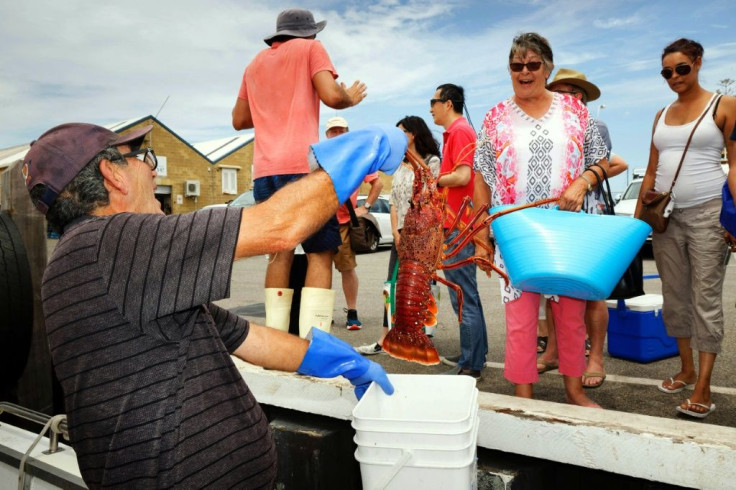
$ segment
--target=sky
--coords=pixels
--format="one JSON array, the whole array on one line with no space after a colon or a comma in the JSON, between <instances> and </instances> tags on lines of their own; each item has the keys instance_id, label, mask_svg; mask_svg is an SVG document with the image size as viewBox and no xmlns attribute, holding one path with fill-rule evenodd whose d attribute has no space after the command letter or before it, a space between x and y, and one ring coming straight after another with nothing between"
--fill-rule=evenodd
<instances>
[{"instance_id":1,"label":"sky","mask_svg":"<svg viewBox=\"0 0 736 490\"><path fill-rule=\"evenodd\" d=\"M245 66L265 45L262 38L274 34L277 14L285 8L307 8L328 25L317 37L325 46L343 82L364 81L369 95L360 105L338 112L323 105L320 124L339 113L355 128L374 123L394 124L405 115L421 115L441 142L442 129L432 123L428 103L438 85L449 82L464 86L471 121L478 131L487 110L513 93L507 66L511 39L522 32L536 31L550 40L556 66L580 70L601 89L602 97L588 105L590 111L608 124L615 152L627 159L631 169L646 167L653 118L657 110L675 99L659 72L662 48L677 38L686 37L699 41L706 50L700 83L714 91L725 78L736 79L736 8L731 0L703 0L699 2L668 0L545 1L537 0L482 1L368 0L315 1L191 0L126 0L118 3L87 0L5 0L0 3L0 149L28 143L54 125L74 121L106 124L152 114L191 144L235 135L230 119ZM613 191L623 191L630 176L623 175L612 180Z\"/></svg>"}]
</instances>

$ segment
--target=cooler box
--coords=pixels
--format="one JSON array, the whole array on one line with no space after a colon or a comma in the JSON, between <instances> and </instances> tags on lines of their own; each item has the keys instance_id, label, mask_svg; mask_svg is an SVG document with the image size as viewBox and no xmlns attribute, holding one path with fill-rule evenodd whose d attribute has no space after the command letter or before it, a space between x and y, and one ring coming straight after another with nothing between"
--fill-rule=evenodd
<instances>
[{"instance_id":1,"label":"cooler box","mask_svg":"<svg viewBox=\"0 0 736 490\"><path fill-rule=\"evenodd\" d=\"M667 335L662 316L662 296L658 294L647 294L625 300L606 300L609 311L608 338L608 351L611 356L645 363L677 355L679 353L676 339Z\"/></svg>"}]
</instances>

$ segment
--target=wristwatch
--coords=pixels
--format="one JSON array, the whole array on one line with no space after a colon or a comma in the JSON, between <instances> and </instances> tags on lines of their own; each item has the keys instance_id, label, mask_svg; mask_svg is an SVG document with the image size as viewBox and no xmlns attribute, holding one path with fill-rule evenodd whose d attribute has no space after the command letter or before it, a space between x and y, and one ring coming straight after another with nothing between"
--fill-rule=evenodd
<instances>
[{"instance_id":1,"label":"wristwatch","mask_svg":"<svg viewBox=\"0 0 736 490\"><path fill-rule=\"evenodd\" d=\"M370 209L372 205L372 204L366 201L363 206L368 210L370 210Z\"/></svg>"}]
</instances>

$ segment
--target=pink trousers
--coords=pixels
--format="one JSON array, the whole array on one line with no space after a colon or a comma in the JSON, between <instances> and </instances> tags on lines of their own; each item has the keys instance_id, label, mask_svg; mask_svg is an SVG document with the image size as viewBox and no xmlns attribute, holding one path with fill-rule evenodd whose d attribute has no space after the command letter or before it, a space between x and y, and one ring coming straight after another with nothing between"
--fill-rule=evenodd
<instances>
[{"instance_id":1,"label":"pink trousers","mask_svg":"<svg viewBox=\"0 0 736 490\"><path fill-rule=\"evenodd\" d=\"M536 367L538 318L540 293L523 292L520 298L505 305L506 319L506 343L504 377L516 385L538 382L539 376ZM559 296L559 302L550 301L555 326L559 359L559 373L572 377L581 377L585 368L585 336L586 330L584 320L586 301L569 297Z\"/></svg>"}]
</instances>

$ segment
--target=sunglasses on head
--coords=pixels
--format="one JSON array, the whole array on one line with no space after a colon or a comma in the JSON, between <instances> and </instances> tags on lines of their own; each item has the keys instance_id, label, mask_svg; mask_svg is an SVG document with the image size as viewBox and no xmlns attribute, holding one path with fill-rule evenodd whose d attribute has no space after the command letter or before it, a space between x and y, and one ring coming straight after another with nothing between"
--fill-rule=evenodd
<instances>
[{"instance_id":1,"label":"sunglasses on head","mask_svg":"<svg viewBox=\"0 0 736 490\"><path fill-rule=\"evenodd\" d=\"M542 61L533 61L525 63L513 62L508 64L512 72L520 72L526 67L530 72L534 72L539 70L542 65Z\"/></svg>"},{"instance_id":2,"label":"sunglasses on head","mask_svg":"<svg viewBox=\"0 0 736 490\"><path fill-rule=\"evenodd\" d=\"M691 65L684 63L677 65L674 69L667 67L662 69L660 73L661 73L662 77L668 80L672 77L674 72L681 76L684 76L690 73L692 69Z\"/></svg>"}]
</instances>

